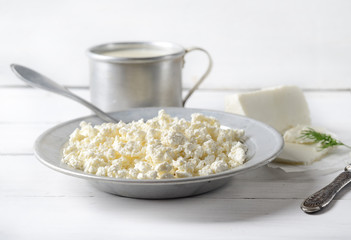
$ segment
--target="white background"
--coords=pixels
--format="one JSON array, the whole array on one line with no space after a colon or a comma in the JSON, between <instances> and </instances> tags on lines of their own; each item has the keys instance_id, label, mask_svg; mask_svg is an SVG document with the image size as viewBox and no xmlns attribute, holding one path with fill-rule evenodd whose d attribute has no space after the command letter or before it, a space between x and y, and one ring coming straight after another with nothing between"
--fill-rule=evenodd
<instances>
[{"instance_id":1,"label":"white background","mask_svg":"<svg viewBox=\"0 0 351 240\"><path fill-rule=\"evenodd\" d=\"M214 62L214 70L201 87L208 89L244 89L289 84L294 84L306 89L346 89L351 87L351 1L335 0L306 0L289 1L269 0L265 1L195 0L191 1L181 0L136 0L132 1L112 0L80 0L72 1L64 0L56 1L34 0L29 1L19 0L0 0L0 85L15 85L22 84L10 73L9 64L13 62L29 66L65 85L74 86L85 86L89 85L88 74L88 60L85 54L86 49L94 45L108 42L129 41L158 40L172 41L181 44L185 47L198 46L205 48L212 54ZM199 77L206 65L205 56L194 54L188 57L184 75L186 89Z\"/></svg>"}]
</instances>

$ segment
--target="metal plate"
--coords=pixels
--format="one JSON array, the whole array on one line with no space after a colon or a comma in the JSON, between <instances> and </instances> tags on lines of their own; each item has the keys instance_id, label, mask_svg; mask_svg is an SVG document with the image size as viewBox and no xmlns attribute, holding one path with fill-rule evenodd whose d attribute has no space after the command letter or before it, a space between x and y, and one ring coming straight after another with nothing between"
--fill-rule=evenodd
<instances>
[{"instance_id":1,"label":"metal plate","mask_svg":"<svg viewBox=\"0 0 351 240\"><path fill-rule=\"evenodd\" d=\"M35 142L35 155L43 164L57 171L73 176L82 178L87 180L97 188L103 191L122 196L135 198L158 199L162 199L183 197L201 194L215 189L223 185L227 182L236 174L245 172L264 165L275 159L282 149L284 144L281 134L271 127L263 123L246 117L218 111L198 109L180 108L135 108L129 110L111 113L114 118L127 122L142 119L147 120L157 116L159 110L163 109L173 117L184 118L190 121L192 113L201 113L207 116L212 116L218 119L222 126L244 129L248 138L245 143L248 147L248 160L242 165L233 169L213 175L187 178L158 180L146 180L120 179L108 177L103 177L83 172L84 171L74 169L61 162L63 146L68 140L71 133L78 127L81 121L90 122L94 124L100 124L103 122L96 116L88 116L63 123L52 128L43 133Z\"/></svg>"}]
</instances>

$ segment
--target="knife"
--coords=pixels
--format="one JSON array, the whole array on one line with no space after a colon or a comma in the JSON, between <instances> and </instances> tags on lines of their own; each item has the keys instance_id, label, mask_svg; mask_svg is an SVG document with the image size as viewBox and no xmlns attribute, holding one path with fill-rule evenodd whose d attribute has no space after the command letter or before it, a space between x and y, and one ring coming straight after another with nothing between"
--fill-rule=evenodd
<instances>
[{"instance_id":1,"label":"knife","mask_svg":"<svg viewBox=\"0 0 351 240\"><path fill-rule=\"evenodd\" d=\"M351 182L351 164L345 167L344 171L340 174L328 185L312 195L305 199L301 205L301 208L304 212L309 213L314 213L319 211L326 207L333 199L338 192L342 189L349 183Z\"/></svg>"}]
</instances>

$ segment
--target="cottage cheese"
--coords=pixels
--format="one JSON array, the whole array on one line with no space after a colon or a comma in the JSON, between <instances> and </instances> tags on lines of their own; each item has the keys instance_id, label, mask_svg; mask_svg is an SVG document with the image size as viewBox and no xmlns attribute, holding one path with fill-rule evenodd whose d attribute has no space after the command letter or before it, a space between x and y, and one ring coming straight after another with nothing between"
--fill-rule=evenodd
<instances>
[{"instance_id":1,"label":"cottage cheese","mask_svg":"<svg viewBox=\"0 0 351 240\"><path fill-rule=\"evenodd\" d=\"M82 170L87 173L117 178L138 179L163 179L182 178L208 175L222 172L245 163L247 147L243 144L244 130L240 129L225 129L221 128L218 120L212 117L207 117L199 113L192 114L191 121L171 117L164 110L160 110L158 116L145 122L141 120L129 123L120 122L116 124L109 123L93 126L89 123L81 122L80 127L72 133L66 146L63 150L63 156L62 161L71 167Z\"/></svg>"}]
</instances>

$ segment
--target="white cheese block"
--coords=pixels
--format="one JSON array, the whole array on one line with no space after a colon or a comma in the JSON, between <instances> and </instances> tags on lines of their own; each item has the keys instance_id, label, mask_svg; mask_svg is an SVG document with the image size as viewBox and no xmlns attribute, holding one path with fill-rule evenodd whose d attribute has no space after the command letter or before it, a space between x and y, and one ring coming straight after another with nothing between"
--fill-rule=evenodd
<instances>
[{"instance_id":1,"label":"white cheese block","mask_svg":"<svg viewBox=\"0 0 351 240\"><path fill-rule=\"evenodd\" d=\"M326 133L326 130L324 128L312 126L300 125L298 125L294 127L287 130L283 135L284 141L286 142L304 144L313 144L314 142L314 140L307 138L300 137L302 136L304 131L308 131L308 130L312 129L318 132L325 133Z\"/></svg>"},{"instance_id":2,"label":"white cheese block","mask_svg":"<svg viewBox=\"0 0 351 240\"><path fill-rule=\"evenodd\" d=\"M281 86L279 87L262 89L262 90L245 93L242 93L226 96L225 103L225 111L247 116L261 121L270 125L282 133L286 130L298 124L303 124L310 125L310 114L308 106L302 90L295 86Z\"/></svg>"},{"instance_id":3,"label":"white cheese block","mask_svg":"<svg viewBox=\"0 0 351 240\"><path fill-rule=\"evenodd\" d=\"M313 142L313 140L306 138L301 138L303 132L312 128L317 131L321 132L325 132L324 129L308 126L298 125L292 128L291 128L284 133L284 140L285 144L282 152L275 161L285 163L292 164L305 165L309 165L316 161L320 160L324 156L330 150L326 149L321 150L319 147L320 145Z\"/></svg>"},{"instance_id":4,"label":"white cheese block","mask_svg":"<svg viewBox=\"0 0 351 240\"><path fill-rule=\"evenodd\" d=\"M301 165L309 165L316 161L320 160L322 157L326 155L328 151L327 149L321 150L320 151L317 145L318 144L305 144L293 143L285 142L285 145L282 152L275 161L275 162L279 162L283 163Z\"/></svg>"}]
</instances>

